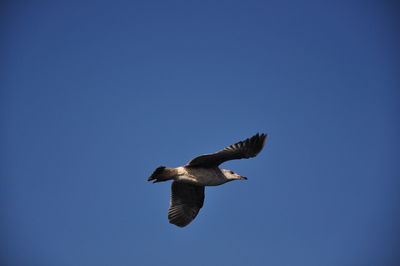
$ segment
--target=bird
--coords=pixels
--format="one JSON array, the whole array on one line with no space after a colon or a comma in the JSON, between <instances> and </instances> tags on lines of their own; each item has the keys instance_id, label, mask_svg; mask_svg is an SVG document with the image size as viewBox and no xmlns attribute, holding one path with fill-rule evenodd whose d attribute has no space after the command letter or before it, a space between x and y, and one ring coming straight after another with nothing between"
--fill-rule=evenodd
<instances>
[{"instance_id":1,"label":"bird","mask_svg":"<svg viewBox=\"0 0 400 266\"><path fill-rule=\"evenodd\" d=\"M219 165L230 160L254 158L263 148L267 138L267 134L257 134L242 141L240 141L214 153L206 154L196 157L183 166L172 168L161 166L157 168L147 180L156 183L172 180L170 204L168 211L168 219L170 223L179 227L184 227L193 221L203 206L205 195L205 186L217 186L235 180L247 180L247 178L238 174L231 170L223 169L219 168Z\"/></svg>"}]
</instances>

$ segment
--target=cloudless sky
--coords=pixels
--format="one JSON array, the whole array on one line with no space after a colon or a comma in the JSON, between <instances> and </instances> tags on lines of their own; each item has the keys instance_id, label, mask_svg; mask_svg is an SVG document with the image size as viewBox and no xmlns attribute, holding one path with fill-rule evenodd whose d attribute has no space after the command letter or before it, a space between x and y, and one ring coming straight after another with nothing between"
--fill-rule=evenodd
<instances>
[{"instance_id":1,"label":"cloudless sky","mask_svg":"<svg viewBox=\"0 0 400 266\"><path fill-rule=\"evenodd\" d=\"M0 265L20 266L185 265L360 266L394 266L400 264L399 77L399 5L391 1L141 1L3 1L1 5L0 90ZM206 201L197 218L188 227L180 228L167 223L170 183L150 184L145 179L160 165L175 167L183 165L195 156L216 151L258 132L270 134L264 150L254 159L228 162L222 166L250 178L206 189Z\"/></svg>"}]
</instances>

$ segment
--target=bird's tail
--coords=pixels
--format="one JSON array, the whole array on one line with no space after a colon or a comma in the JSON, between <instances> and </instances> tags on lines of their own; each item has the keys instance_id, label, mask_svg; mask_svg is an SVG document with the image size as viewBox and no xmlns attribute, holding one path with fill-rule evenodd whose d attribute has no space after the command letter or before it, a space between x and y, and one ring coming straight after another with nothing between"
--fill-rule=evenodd
<instances>
[{"instance_id":1,"label":"bird's tail","mask_svg":"<svg viewBox=\"0 0 400 266\"><path fill-rule=\"evenodd\" d=\"M155 183L169 180L173 179L173 175L170 170L173 170L164 166L161 166L157 168L148 179L148 181L156 180L152 182Z\"/></svg>"}]
</instances>

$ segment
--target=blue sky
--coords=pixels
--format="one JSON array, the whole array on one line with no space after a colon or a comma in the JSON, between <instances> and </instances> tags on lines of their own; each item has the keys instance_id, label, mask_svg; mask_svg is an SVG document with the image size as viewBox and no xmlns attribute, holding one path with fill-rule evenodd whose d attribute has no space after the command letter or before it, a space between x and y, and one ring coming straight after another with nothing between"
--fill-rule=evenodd
<instances>
[{"instance_id":1,"label":"blue sky","mask_svg":"<svg viewBox=\"0 0 400 266\"><path fill-rule=\"evenodd\" d=\"M74 3L58 1L4 1L1 8L1 35L0 148L1 260L4 265L28 266L35 265L83 266L92 265L251 265L298 266L398 265L400 240L399 151L399 66L398 5L388 1L340 1L325 3L320 1L103 1ZM160 165L176 167L201 154L213 152L251 135L264 131L270 135L265 148L256 159L227 162L222 166L250 178L207 189L205 204L198 217L185 229L168 224L166 215L169 202L170 183L152 184L145 180Z\"/></svg>"}]
</instances>

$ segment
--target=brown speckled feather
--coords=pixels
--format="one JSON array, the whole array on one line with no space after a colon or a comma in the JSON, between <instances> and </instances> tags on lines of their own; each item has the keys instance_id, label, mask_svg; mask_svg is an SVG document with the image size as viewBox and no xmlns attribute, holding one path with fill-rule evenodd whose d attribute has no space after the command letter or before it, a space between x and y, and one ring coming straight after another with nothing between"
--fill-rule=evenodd
<instances>
[{"instance_id":1,"label":"brown speckled feather","mask_svg":"<svg viewBox=\"0 0 400 266\"><path fill-rule=\"evenodd\" d=\"M178 226L183 227L189 224L197 215L200 209L203 205L204 199L204 186L200 186L179 182L174 181L171 186L171 196L170 207L168 211L168 218L170 223Z\"/></svg>"},{"instance_id":2,"label":"brown speckled feather","mask_svg":"<svg viewBox=\"0 0 400 266\"><path fill-rule=\"evenodd\" d=\"M262 149L265 143L267 135L265 134L257 134L252 137L229 146L215 153L202 155L195 158L190 161L186 166L210 167L214 167L219 165L226 161L230 160L239 159L245 159L255 157Z\"/></svg>"}]
</instances>

